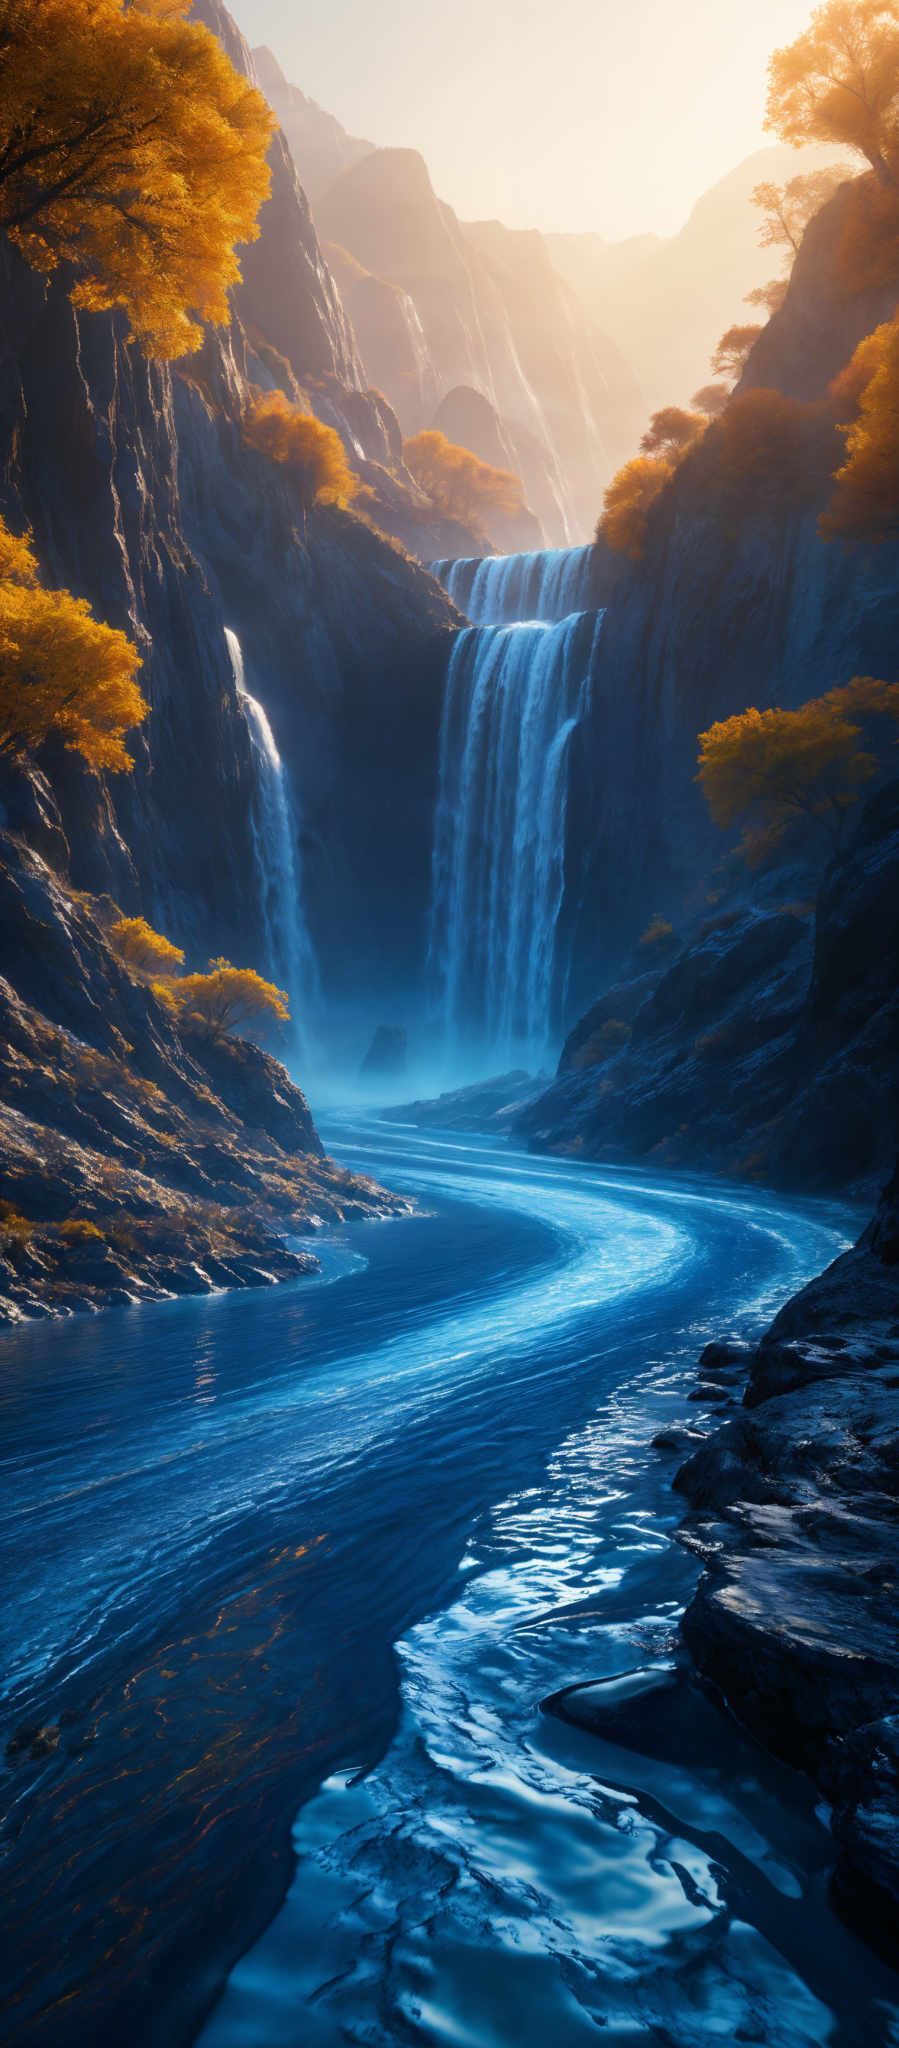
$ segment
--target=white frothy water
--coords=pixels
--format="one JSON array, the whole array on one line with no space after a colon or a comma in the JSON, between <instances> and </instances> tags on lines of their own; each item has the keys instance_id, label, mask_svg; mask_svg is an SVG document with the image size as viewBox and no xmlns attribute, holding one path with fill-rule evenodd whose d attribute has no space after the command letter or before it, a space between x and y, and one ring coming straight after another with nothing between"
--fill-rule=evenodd
<instances>
[{"instance_id":1,"label":"white frothy water","mask_svg":"<svg viewBox=\"0 0 899 2048\"><path fill-rule=\"evenodd\" d=\"M247 690L241 645L234 631L224 629L237 693L245 714L258 765L253 827L270 972L289 997L291 1043L299 1057L308 1054L312 1019L319 993L318 969L303 910L295 825L283 763L265 709Z\"/></svg>"},{"instance_id":2,"label":"white frothy water","mask_svg":"<svg viewBox=\"0 0 899 2048\"><path fill-rule=\"evenodd\" d=\"M431 564L431 571L443 585L451 599L473 624L506 624L519 621L559 622L575 612L590 609L592 547L581 547L481 558L441 560Z\"/></svg>"},{"instance_id":3,"label":"white frothy water","mask_svg":"<svg viewBox=\"0 0 899 2048\"><path fill-rule=\"evenodd\" d=\"M465 1048L492 1061L542 1063L551 1042L557 977L557 926L564 893L565 834L571 738L586 708L593 651L602 616L575 614L553 625L536 622L469 628L457 638L448 670L441 735L439 796L435 824L428 968L431 994L449 1056Z\"/></svg>"}]
</instances>

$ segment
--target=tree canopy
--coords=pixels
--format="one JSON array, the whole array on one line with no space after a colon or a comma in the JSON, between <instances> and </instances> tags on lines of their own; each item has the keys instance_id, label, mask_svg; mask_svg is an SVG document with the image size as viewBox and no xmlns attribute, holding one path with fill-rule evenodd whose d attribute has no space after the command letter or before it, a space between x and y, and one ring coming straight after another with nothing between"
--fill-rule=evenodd
<instances>
[{"instance_id":1,"label":"tree canopy","mask_svg":"<svg viewBox=\"0 0 899 2048\"><path fill-rule=\"evenodd\" d=\"M649 514L653 505L674 473L674 464L661 458L642 455L632 458L615 474L605 493L603 510L595 532L613 551L626 554L632 561L641 559L645 546Z\"/></svg>"},{"instance_id":2,"label":"tree canopy","mask_svg":"<svg viewBox=\"0 0 899 2048\"><path fill-rule=\"evenodd\" d=\"M690 408L709 419L719 417L727 405L731 396L730 386L722 382L713 382L702 386L693 396Z\"/></svg>"},{"instance_id":3,"label":"tree canopy","mask_svg":"<svg viewBox=\"0 0 899 2048\"><path fill-rule=\"evenodd\" d=\"M716 376L729 376L735 380L740 376L751 350L763 329L759 323L734 324L722 336L710 360L711 367Z\"/></svg>"},{"instance_id":4,"label":"tree canopy","mask_svg":"<svg viewBox=\"0 0 899 2048\"><path fill-rule=\"evenodd\" d=\"M725 829L741 819L745 826L744 849L752 861L775 845L793 821L822 831L831 846L839 844L847 817L866 785L876 776L899 725L899 685L861 676L794 710L752 708L714 725L700 736L699 779L714 822Z\"/></svg>"},{"instance_id":5,"label":"tree canopy","mask_svg":"<svg viewBox=\"0 0 899 2048\"><path fill-rule=\"evenodd\" d=\"M772 246L781 249L787 263L791 264L798 251L807 225L851 173L848 167L836 164L820 170L799 174L782 185L767 181L758 184L751 193L752 203L761 209L763 217L757 233L761 247Z\"/></svg>"},{"instance_id":6,"label":"tree canopy","mask_svg":"<svg viewBox=\"0 0 899 2048\"><path fill-rule=\"evenodd\" d=\"M488 464L468 450L449 441L441 431L433 429L421 432L404 442L403 453L407 467L437 508L448 517L461 519L480 532L492 511L514 516L525 508L522 482L515 473Z\"/></svg>"},{"instance_id":7,"label":"tree canopy","mask_svg":"<svg viewBox=\"0 0 899 2048\"><path fill-rule=\"evenodd\" d=\"M162 935L154 930L143 917L120 917L109 927L109 938L113 948L135 974L150 977L171 973L184 962L184 952Z\"/></svg>"},{"instance_id":8,"label":"tree canopy","mask_svg":"<svg viewBox=\"0 0 899 2048\"><path fill-rule=\"evenodd\" d=\"M305 511L317 502L345 505L353 499L358 488L358 480L349 466L340 437L335 430L291 403L279 389L255 393L242 427L245 439L264 454L287 469Z\"/></svg>"},{"instance_id":9,"label":"tree canopy","mask_svg":"<svg viewBox=\"0 0 899 2048\"><path fill-rule=\"evenodd\" d=\"M124 745L124 732L142 722L148 709L134 678L141 658L125 633L94 620L87 602L64 590L47 590L40 585L38 566L29 537L16 537L0 518L0 753L14 754L36 749L54 732L93 767L127 771L134 764Z\"/></svg>"},{"instance_id":10,"label":"tree canopy","mask_svg":"<svg viewBox=\"0 0 899 2048\"><path fill-rule=\"evenodd\" d=\"M72 302L89 310L125 309L133 332L149 353L176 358L200 346L200 320L228 320L227 288L241 275L234 245L254 239L258 209L270 189L266 153L274 121L262 95L236 71L208 29L186 19L187 0L0 0L0 224L31 266L47 275L61 263L73 266Z\"/></svg>"},{"instance_id":11,"label":"tree canopy","mask_svg":"<svg viewBox=\"0 0 899 2048\"><path fill-rule=\"evenodd\" d=\"M835 475L833 499L819 523L823 537L876 542L899 536L899 318L880 326L859 345L847 369L835 383L834 396L839 410L848 410L849 419L841 428L846 440L846 459Z\"/></svg>"},{"instance_id":12,"label":"tree canopy","mask_svg":"<svg viewBox=\"0 0 899 2048\"><path fill-rule=\"evenodd\" d=\"M181 1021L216 1037L222 1037L247 1025L271 1021L287 1021L289 1017L288 995L253 970L234 967L226 958L210 959L208 973L194 973L179 977L170 984L170 997Z\"/></svg>"},{"instance_id":13,"label":"tree canopy","mask_svg":"<svg viewBox=\"0 0 899 2048\"><path fill-rule=\"evenodd\" d=\"M812 13L810 25L793 43L775 52L770 60L766 126L790 143L825 142L846 146L866 158L883 185L895 186L899 151L899 0L827 0Z\"/></svg>"},{"instance_id":14,"label":"tree canopy","mask_svg":"<svg viewBox=\"0 0 899 2048\"><path fill-rule=\"evenodd\" d=\"M658 456L667 461L676 462L701 438L706 428L707 420L700 409L694 412L672 405L658 410L651 416L650 425L640 440L640 450L643 455Z\"/></svg>"}]
</instances>

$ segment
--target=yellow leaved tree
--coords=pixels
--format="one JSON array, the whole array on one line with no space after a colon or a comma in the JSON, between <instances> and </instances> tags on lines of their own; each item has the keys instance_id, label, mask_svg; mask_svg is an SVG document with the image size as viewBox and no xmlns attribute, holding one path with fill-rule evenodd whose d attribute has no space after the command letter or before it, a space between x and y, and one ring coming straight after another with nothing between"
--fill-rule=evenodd
<instances>
[{"instance_id":1,"label":"yellow leaved tree","mask_svg":"<svg viewBox=\"0 0 899 2048\"><path fill-rule=\"evenodd\" d=\"M155 931L143 917L120 917L109 928L109 938L113 948L135 975L150 978L172 974L184 961L184 952L161 934Z\"/></svg>"},{"instance_id":2,"label":"yellow leaved tree","mask_svg":"<svg viewBox=\"0 0 899 2048\"><path fill-rule=\"evenodd\" d=\"M451 442L440 430L430 429L420 432L403 443L403 453L407 468L438 510L447 516L464 521L485 541L490 536L484 531L492 512L514 516L524 510L524 493L520 478L515 473L488 464L464 447Z\"/></svg>"},{"instance_id":3,"label":"yellow leaved tree","mask_svg":"<svg viewBox=\"0 0 899 2048\"><path fill-rule=\"evenodd\" d=\"M845 404L851 416L841 429L846 439L846 459L835 475L835 492L828 509L818 522L823 538L878 542L899 537L899 318L882 325L864 339L833 389L838 408Z\"/></svg>"},{"instance_id":4,"label":"yellow leaved tree","mask_svg":"<svg viewBox=\"0 0 899 2048\"><path fill-rule=\"evenodd\" d=\"M257 210L270 189L266 153L274 121L262 95L235 70L211 32L187 18L187 0L0 0L0 224L31 266L47 275L61 263L74 269L71 297L77 306L93 310L125 309L133 332L148 353L175 358L200 346L200 320L228 321L227 288L241 276L234 246L255 238Z\"/></svg>"},{"instance_id":5,"label":"yellow leaved tree","mask_svg":"<svg viewBox=\"0 0 899 2048\"><path fill-rule=\"evenodd\" d=\"M752 708L718 723L700 736L699 779L714 822L725 829L742 820L744 825L743 849L751 863L767 856L794 822L822 831L831 849L839 846L848 815L894 749L899 715L899 684L861 676L794 710L776 708L761 712Z\"/></svg>"},{"instance_id":6,"label":"yellow leaved tree","mask_svg":"<svg viewBox=\"0 0 899 2048\"><path fill-rule=\"evenodd\" d=\"M64 590L47 590L40 585L38 566L29 537L16 537L0 518L0 753L21 754L38 748L53 732L97 769L128 770L134 764L124 745L124 732L142 722L148 709L135 679L140 657L125 633L95 620L86 601Z\"/></svg>"},{"instance_id":7,"label":"yellow leaved tree","mask_svg":"<svg viewBox=\"0 0 899 2048\"><path fill-rule=\"evenodd\" d=\"M279 389L264 393L255 392L243 424L243 434L248 443L287 469L305 512L315 503L350 504L358 489L358 479L348 465L342 442L336 430L292 404Z\"/></svg>"},{"instance_id":8,"label":"yellow leaved tree","mask_svg":"<svg viewBox=\"0 0 899 2048\"><path fill-rule=\"evenodd\" d=\"M605 492L604 507L596 528L596 539L604 541L614 552L623 553L636 562L644 553L650 510L674 472L674 463L659 456L640 455L631 459L615 475Z\"/></svg>"},{"instance_id":9,"label":"yellow leaved tree","mask_svg":"<svg viewBox=\"0 0 899 2048\"><path fill-rule=\"evenodd\" d=\"M170 998L182 1022L215 1037L222 1037L247 1025L290 1019L287 994L263 979L255 970L235 968L225 957L210 960L208 972L183 975L169 983Z\"/></svg>"},{"instance_id":10,"label":"yellow leaved tree","mask_svg":"<svg viewBox=\"0 0 899 2048\"><path fill-rule=\"evenodd\" d=\"M828 0L813 11L809 27L791 44L774 52L770 61L766 126L796 146L811 142L840 144L865 157L883 186L895 187L899 173L899 0Z\"/></svg>"}]
</instances>

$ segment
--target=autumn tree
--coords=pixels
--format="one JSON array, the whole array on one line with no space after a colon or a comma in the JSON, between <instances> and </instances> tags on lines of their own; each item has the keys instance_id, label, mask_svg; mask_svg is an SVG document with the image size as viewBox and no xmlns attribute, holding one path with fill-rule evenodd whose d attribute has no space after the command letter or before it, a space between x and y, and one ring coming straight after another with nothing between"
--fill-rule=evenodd
<instances>
[{"instance_id":1,"label":"autumn tree","mask_svg":"<svg viewBox=\"0 0 899 2048\"><path fill-rule=\"evenodd\" d=\"M524 495L520 478L514 473L488 464L466 449L451 442L439 430L425 430L404 442L403 453L407 468L438 510L448 517L464 521L481 535L492 511L513 516L524 510Z\"/></svg>"},{"instance_id":2,"label":"autumn tree","mask_svg":"<svg viewBox=\"0 0 899 2048\"><path fill-rule=\"evenodd\" d=\"M336 430L291 403L279 389L254 394L243 424L244 439L274 461L285 467L296 490L305 514L315 503L346 505L353 499L358 488L358 480L348 465L342 442Z\"/></svg>"},{"instance_id":3,"label":"autumn tree","mask_svg":"<svg viewBox=\"0 0 899 2048\"><path fill-rule=\"evenodd\" d=\"M712 369L716 376L730 376L734 381L740 376L750 353L763 328L760 324L745 323L732 325L722 336L710 360Z\"/></svg>"},{"instance_id":4,"label":"autumn tree","mask_svg":"<svg viewBox=\"0 0 899 2048\"><path fill-rule=\"evenodd\" d=\"M0 753L17 754L35 750L53 733L59 734L67 748L80 753L95 769L129 770L133 764L124 744L124 733L145 718L148 709L135 680L140 657L125 633L95 620L86 601L64 590L46 590L40 583L38 566L29 537L16 537L0 518Z\"/></svg>"},{"instance_id":5,"label":"autumn tree","mask_svg":"<svg viewBox=\"0 0 899 2048\"><path fill-rule=\"evenodd\" d=\"M209 972L184 975L170 983L171 1000L181 1022L215 1037L223 1037L244 1027L289 1020L288 995L253 970L236 968L226 958L218 957L209 961Z\"/></svg>"},{"instance_id":6,"label":"autumn tree","mask_svg":"<svg viewBox=\"0 0 899 2048\"><path fill-rule=\"evenodd\" d=\"M721 381L704 385L694 394L690 404L693 411L702 414L708 419L719 417L730 400L731 394L730 387Z\"/></svg>"},{"instance_id":7,"label":"autumn tree","mask_svg":"<svg viewBox=\"0 0 899 2048\"><path fill-rule=\"evenodd\" d=\"M831 849L839 845L847 816L895 744L895 729L899 721L899 686L863 676L793 710L752 708L714 725L700 736L699 779L714 822L725 829L742 820L744 827L744 850L751 862L763 857L795 822L823 833Z\"/></svg>"},{"instance_id":8,"label":"autumn tree","mask_svg":"<svg viewBox=\"0 0 899 2048\"><path fill-rule=\"evenodd\" d=\"M674 464L657 457L637 456L625 464L615 475L605 492L604 508L597 525L596 536L615 552L626 554L634 562L644 554L650 510L674 473Z\"/></svg>"},{"instance_id":9,"label":"autumn tree","mask_svg":"<svg viewBox=\"0 0 899 2048\"><path fill-rule=\"evenodd\" d=\"M880 326L859 345L849 365L833 388L834 403L845 420L841 427L846 443L845 462L836 470L834 496L819 524L823 538L878 542L899 536L899 318Z\"/></svg>"},{"instance_id":10,"label":"autumn tree","mask_svg":"<svg viewBox=\"0 0 899 2048\"><path fill-rule=\"evenodd\" d=\"M661 457L665 461L676 463L703 435L707 422L701 411L692 412L676 406L667 406L651 415L650 426L640 440L640 452L645 455Z\"/></svg>"},{"instance_id":11,"label":"autumn tree","mask_svg":"<svg viewBox=\"0 0 899 2048\"><path fill-rule=\"evenodd\" d=\"M172 974L184 962L184 952L162 935L154 930L143 917L120 917L110 926L108 935L113 948L133 973L141 977L151 978Z\"/></svg>"},{"instance_id":12,"label":"autumn tree","mask_svg":"<svg viewBox=\"0 0 899 2048\"><path fill-rule=\"evenodd\" d=\"M785 300L789 282L787 278L779 278L757 287L744 296L744 303L754 306L764 311L768 317L779 311Z\"/></svg>"},{"instance_id":13,"label":"autumn tree","mask_svg":"<svg viewBox=\"0 0 899 2048\"><path fill-rule=\"evenodd\" d=\"M810 25L793 43L775 52L770 60L766 126L790 144L833 143L849 148L866 159L883 186L895 186L899 169L899 0L827 0L812 13Z\"/></svg>"},{"instance_id":14,"label":"autumn tree","mask_svg":"<svg viewBox=\"0 0 899 2048\"><path fill-rule=\"evenodd\" d=\"M751 195L752 203L761 210L763 216L758 233L759 245L779 248L787 264L791 265L798 252L806 227L851 173L848 166L836 164L822 169L797 175L782 185L765 180L754 188Z\"/></svg>"},{"instance_id":15,"label":"autumn tree","mask_svg":"<svg viewBox=\"0 0 899 2048\"><path fill-rule=\"evenodd\" d=\"M266 155L274 120L261 94L236 72L211 32L187 18L187 0L0 0L0 223L30 266L47 275L62 263L73 270L72 302L91 311L123 307L135 335L149 353L175 358L198 347L203 336L198 320L227 321L227 288L241 276L234 245L254 239L258 209L270 189Z\"/></svg>"}]
</instances>

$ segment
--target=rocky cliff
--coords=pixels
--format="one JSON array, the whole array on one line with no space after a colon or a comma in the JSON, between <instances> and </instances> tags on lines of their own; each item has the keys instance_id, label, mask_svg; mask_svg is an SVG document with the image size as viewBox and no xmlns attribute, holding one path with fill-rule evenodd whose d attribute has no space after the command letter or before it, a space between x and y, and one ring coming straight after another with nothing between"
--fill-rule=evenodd
<instances>
[{"instance_id":1,"label":"rocky cliff","mask_svg":"<svg viewBox=\"0 0 899 2048\"><path fill-rule=\"evenodd\" d=\"M899 1340L899 1183L895 1172L873 1222L857 1244L785 1306L748 1360L715 1344L702 1356L698 1408L729 1416L680 1468L674 1483L692 1505L681 1538L702 1560L705 1572L683 1623L686 1642L700 1670L718 1686L735 1712L770 1749L813 1774L833 1809L836 1901L864 1935L894 1961L899 1930L899 1726L897 1722L897 1519ZM721 1408L722 1396L737 1391L749 1372L742 1406Z\"/></svg>"},{"instance_id":2,"label":"rocky cliff","mask_svg":"<svg viewBox=\"0 0 899 2048\"><path fill-rule=\"evenodd\" d=\"M740 391L765 384L802 401L780 469L770 449L729 475L722 465L722 429L714 425L654 506L643 559L626 565L609 602L594 664L591 716L575 747L569 815L568 886L564 920L574 962L572 1002L579 1007L597 993L654 911L684 904L699 875L708 874L723 850L695 783L697 735L712 723L750 705L795 704L859 673L894 677L899 553L895 544L850 548L822 541L816 528L842 447L824 404L829 383L863 335L895 311L899 279L862 294L847 295L835 270L845 204L845 187L807 230L783 307L766 328L746 367ZM635 841L631 822L638 811L644 824Z\"/></svg>"}]
</instances>

